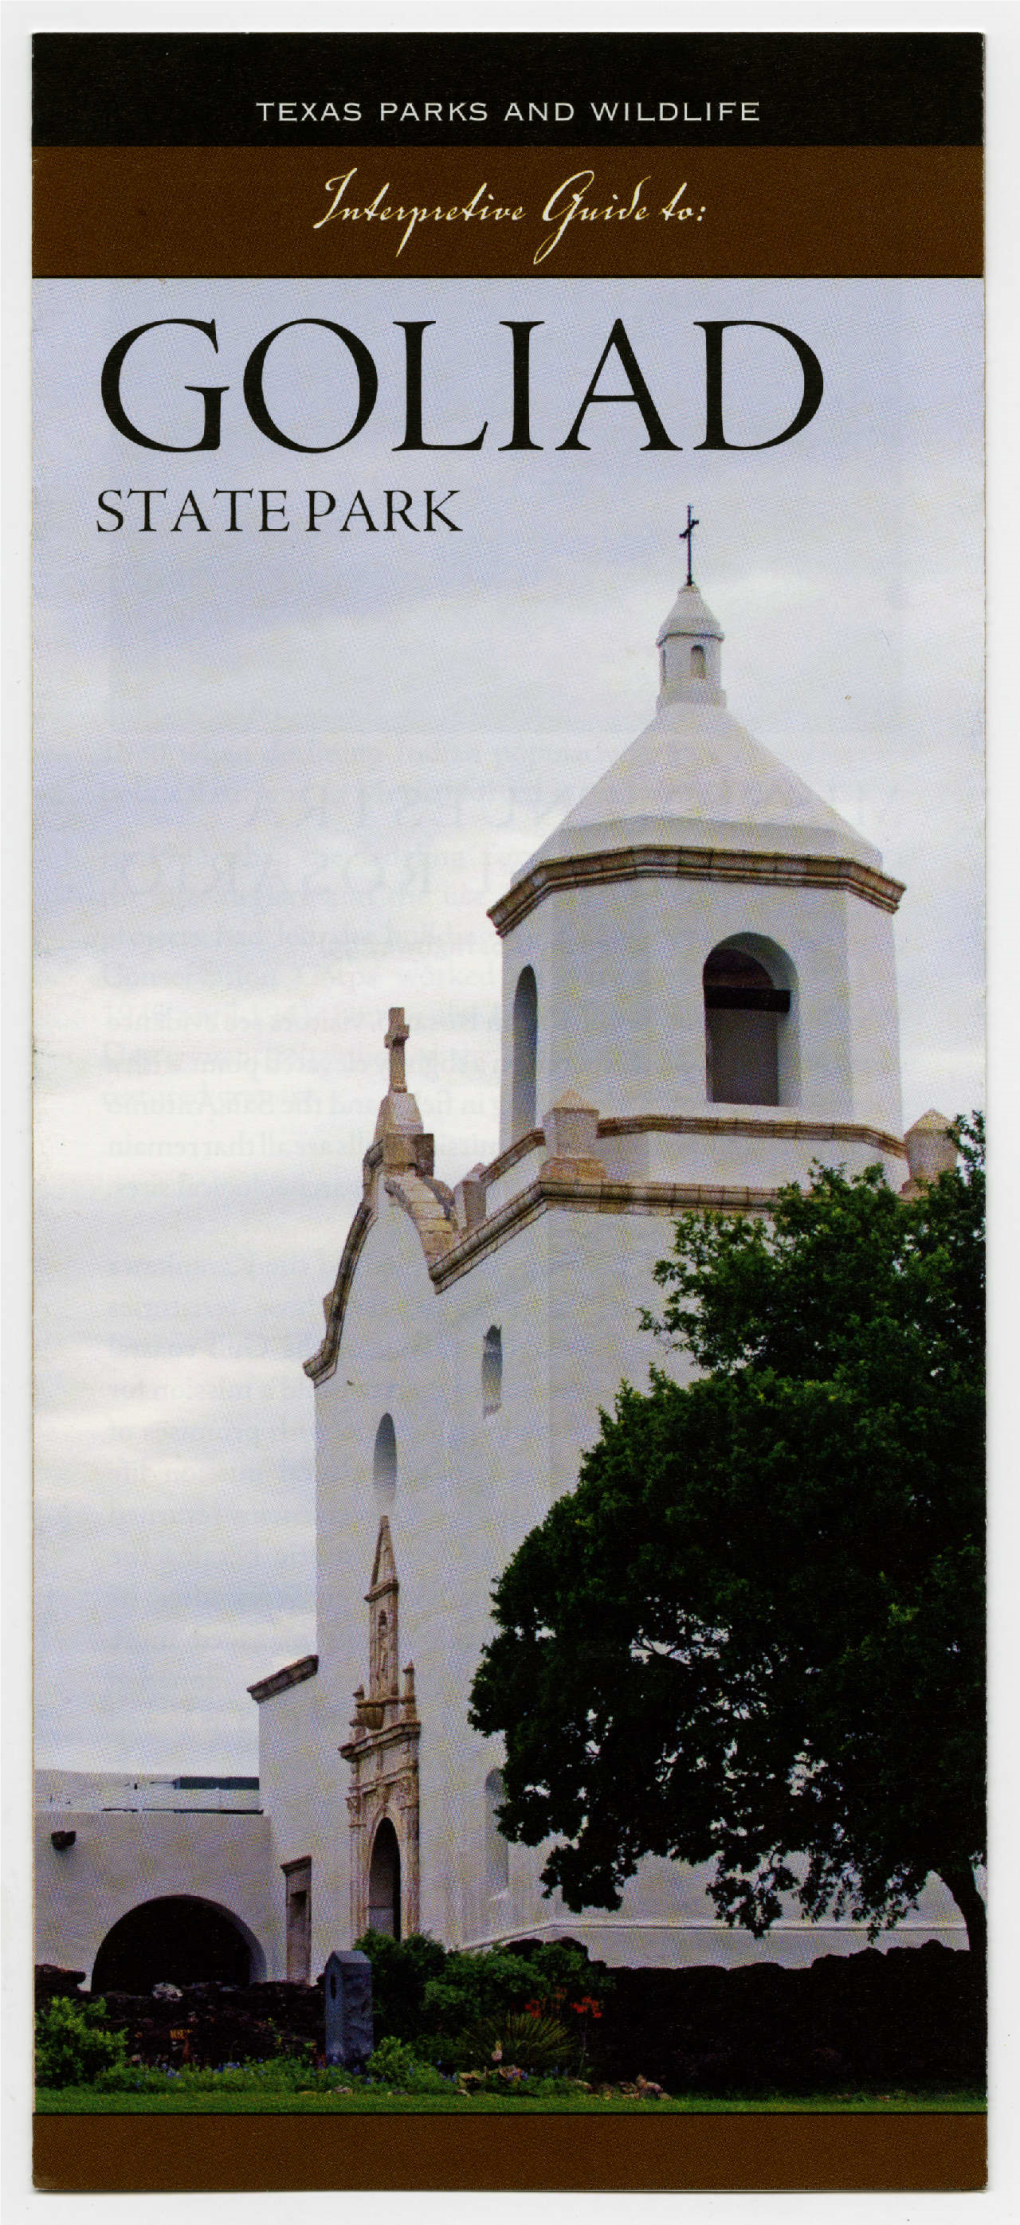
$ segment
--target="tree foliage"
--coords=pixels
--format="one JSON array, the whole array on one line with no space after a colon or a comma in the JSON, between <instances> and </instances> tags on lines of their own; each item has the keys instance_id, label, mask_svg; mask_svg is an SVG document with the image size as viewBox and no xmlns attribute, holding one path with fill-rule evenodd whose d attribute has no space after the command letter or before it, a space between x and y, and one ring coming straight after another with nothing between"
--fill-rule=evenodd
<instances>
[{"instance_id":1,"label":"tree foliage","mask_svg":"<svg viewBox=\"0 0 1020 2225\"><path fill-rule=\"evenodd\" d=\"M701 1370L683 1386L655 1367L644 1395L624 1384L571 1493L527 1536L493 1590L496 1629L472 1686L472 1722L507 1743L501 1828L528 1845L554 1839L542 1875L570 1906L618 1907L622 1886L646 1853L715 1865L709 1890L722 1917L762 1935L792 1895L810 1918L847 1912L876 1931L900 1917L933 1871L948 1885L981 1952L984 1909L972 1872L984 1856L983 1525L983 1138L979 1121L957 1124L960 1165L909 1201L889 1190L877 1166L854 1178L816 1166L808 1189L784 1188L772 1219L689 1217L678 1223L672 1256L655 1269L665 1297L661 1320L644 1323Z\"/></svg>"}]
</instances>

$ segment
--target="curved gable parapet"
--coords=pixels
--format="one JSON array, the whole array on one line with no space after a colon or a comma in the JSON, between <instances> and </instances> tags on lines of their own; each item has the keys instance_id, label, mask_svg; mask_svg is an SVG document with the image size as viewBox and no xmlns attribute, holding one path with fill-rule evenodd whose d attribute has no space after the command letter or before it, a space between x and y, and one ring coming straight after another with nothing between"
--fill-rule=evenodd
<instances>
[{"instance_id":1,"label":"curved gable parapet","mask_svg":"<svg viewBox=\"0 0 1020 2225\"><path fill-rule=\"evenodd\" d=\"M415 1225L430 1270L460 1238L461 1232L455 1221L453 1194L445 1184L412 1170L386 1177L385 1190L409 1216Z\"/></svg>"},{"instance_id":2,"label":"curved gable parapet","mask_svg":"<svg viewBox=\"0 0 1020 2225\"><path fill-rule=\"evenodd\" d=\"M318 1351L303 1363L303 1371L316 1384L330 1375L336 1366L339 1350L344 1316L356 1266L369 1232L377 1217L373 1184L372 1194L364 1197L357 1208L346 1240L333 1290L324 1304L327 1310L325 1335Z\"/></svg>"},{"instance_id":3,"label":"curved gable parapet","mask_svg":"<svg viewBox=\"0 0 1020 2225\"><path fill-rule=\"evenodd\" d=\"M356 1268L369 1233L378 1217L378 1182L386 1163L383 1145L378 1142L371 1147L364 1160L364 1194L351 1223L332 1292L324 1302L327 1326L321 1346L303 1365L305 1374L316 1384L331 1376L337 1363L345 1314ZM417 1232L430 1273L462 1233L456 1225L453 1192L430 1174L404 1166L399 1172L385 1175L386 1193L409 1215ZM418 1155L426 1165L431 1161L431 1138L419 1138Z\"/></svg>"}]
</instances>

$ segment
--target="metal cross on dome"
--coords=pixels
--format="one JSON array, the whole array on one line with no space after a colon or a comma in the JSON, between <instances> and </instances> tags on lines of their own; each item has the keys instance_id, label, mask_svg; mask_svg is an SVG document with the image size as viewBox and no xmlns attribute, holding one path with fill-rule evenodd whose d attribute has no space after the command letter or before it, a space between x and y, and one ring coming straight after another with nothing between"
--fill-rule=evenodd
<instances>
[{"instance_id":1,"label":"metal cross on dome","mask_svg":"<svg viewBox=\"0 0 1020 2225\"><path fill-rule=\"evenodd\" d=\"M692 556L693 552L693 530L702 522L693 516L692 507L687 505L687 521L686 528L681 531L679 535L680 540L687 543L687 575L685 585L693 586Z\"/></svg>"}]
</instances>

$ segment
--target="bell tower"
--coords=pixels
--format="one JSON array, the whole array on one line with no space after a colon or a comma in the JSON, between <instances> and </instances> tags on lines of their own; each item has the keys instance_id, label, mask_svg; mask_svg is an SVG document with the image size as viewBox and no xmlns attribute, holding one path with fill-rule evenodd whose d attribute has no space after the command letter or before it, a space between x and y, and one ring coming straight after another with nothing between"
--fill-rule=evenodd
<instances>
[{"instance_id":1,"label":"bell tower","mask_svg":"<svg viewBox=\"0 0 1020 2225\"><path fill-rule=\"evenodd\" d=\"M888 1146L902 1181L899 1052L892 919L903 892L872 845L731 715L722 684L722 628L703 597L688 560L687 574L656 637L659 689L654 718L520 870L490 913L504 946L501 1152L521 1145L568 1092L598 1113L600 1154L605 1124L692 1139L668 1156L676 1179L705 1180L720 1154L695 1144L737 1119L764 1147L781 1121L806 1144L859 1141L871 1160ZM815 1152L754 1152L758 1178L801 1179ZM697 522L688 512L687 545Z\"/></svg>"}]
</instances>

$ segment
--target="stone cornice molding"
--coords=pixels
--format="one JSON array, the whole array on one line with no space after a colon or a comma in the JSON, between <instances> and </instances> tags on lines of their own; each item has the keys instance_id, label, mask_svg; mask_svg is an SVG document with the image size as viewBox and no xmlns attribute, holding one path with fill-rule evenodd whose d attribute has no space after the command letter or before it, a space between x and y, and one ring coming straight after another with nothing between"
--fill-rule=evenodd
<instances>
[{"instance_id":1,"label":"stone cornice molding","mask_svg":"<svg viewBox=\"0 0 1020 2225\"><path fill-rule=\"evenodd\" d=\"M540 1171L536 1179L487 1220L474 1228L429 1270L435 1287L441 1291L472 1269L479 1258L498 1248L550 1208L610 1214L629 1213L673 1215L689 1211L745 1213L767 1213L774 1207L779 1192L773 1187L754 1188L741 1186L622 1181L607 1177L573 1179Z\"/></svg>"},{"instance_id":2,"label":"stone cornice molding","mask_svg":"<svg viewBox=\"0 0 1020 2225\"><path fill-rule=\"evenodd\" d=\"M401 1770L415 1759L421 1732L420 1721L416 1714L396 1719L378 1728L359 1728L359 1735L353 1735L338 1748L341 1756L351 1762L362 1762L369 1756L384 1755L380 1774L386 1775L394 1757L399 1757L399 1766Z\"/></svg>"},{"instance_id":3,"label":"stone cornice molding","mask_svg":"<svg viewBox=\"0 0 1020 2225\"><path fill-rule=\"evenodd\" d=\"M860 1123L805 1120L793 1115L785 1118L752 1118L740 1115L665 1115L652 1113L628 1116L608 1116L599 1120L597 1132L600 1137L650 1133L731 1135L790 1140L863 1142L877 1150L906 1158L906 1147L900 1136ZM546 1144L543 1129L535 1129L518 1139L479 1172L479 1184L489 1188L523 1158Z\"/></svg>"},{"instance_id":4,"label":"stone cornice molding","mask_svg":"<svg viewBox=\"0 0 1020 2225\"><path fill-rule=\"evenodd\" d=\"M660 844L642 844L629 847L542 859L487 911L501 938L517 925L547 896L560 890L649 878L748 883L765 882L774 886L845 890L888 912L896 912L905 885L855 859L781 852L757 852Z\"/></svg>"},{"instance_id":5,"label":"stone cornice molding","mask_svg":"<svg viewBox=\"0 0 1020 2225\"><path fill-rule=\"evenodd\" d=\"M601 1137L651 1133L732 1135L787 1140L862 1142L878 1151L907 1158L905 1141L892 1133L868 1125L850 1122L771 1118L754 1120L740 1116L669 1116L650 1114L600 1118L597 1133Z\"/></svg>"},{"instance_id":6,"label":"stone cornice molding","mask_svg":"<svg viewBox=\"0 0 1020 2225\"><path fill-rule=\"evenodd\" d=\"M478 1180L486 1186L491 1185L533 1150L545 1147L544 1131L539 1127L526 1133L514 1141L489 1164L481 1169Z\"/></svg>"},{"instance_id":7,"label":"stone cornice molding","mask_svg":"<svg viewBox=\"0 0 1020 2225\"><path fill-rule=\"evenodd\" d=\"M614 1178L584 1179L554 1174L548 1161L533 1181L498 1210L464 1233L455 1219L452 1193L441 1183L410 1170L385 1179L386 1191L415 1224L433 1286L440 1292L552 1206L605 1213L673 1214L686 1211L770 1212L778 1194L775 1188L628 1181ZM878 1153L906 1158L904 1141L892 1133L861 1123L802 1119L797 1117L754 1119L739 1115L641 1115L600 1118L597 1134L607 1138L641 1134L730 1135L769 1140L859 1143ZM346 1306L357 1262L377 1213L375 1203L381 1156L377 1146L366 1155L366 1193L352 1221L328 1309L326 1333L319 1350L304 1363L304 1371L316 1385L329 1377L336 1367ZM539 1128L519 1139L480 1172L479 1181L485 1188L547 1141Z\"/></svg>"},{"instance_id":8,"label":"stone cornice molding","mask_svg":"<svg viewBox=\"0 0 1020 2225\"><path fill-rule=\"evenodd\" d=\"M258 1705L285 1690L302 1683L316 1674L319 1666L319 1658L316 1653L301 1658L246 1688Z\"/></svg>"}]
</instances>

